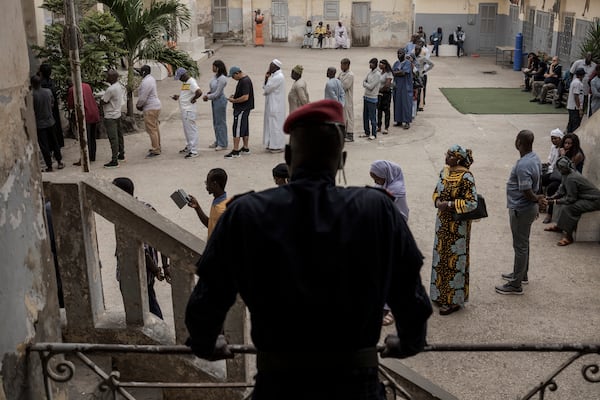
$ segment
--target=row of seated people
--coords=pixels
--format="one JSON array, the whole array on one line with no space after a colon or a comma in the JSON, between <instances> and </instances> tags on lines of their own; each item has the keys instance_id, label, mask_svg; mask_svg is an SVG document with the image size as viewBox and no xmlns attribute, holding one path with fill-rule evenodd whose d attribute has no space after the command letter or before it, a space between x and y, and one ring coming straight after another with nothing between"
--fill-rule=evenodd
<instances>
[{"instance_id":1,"label":"row of seated people","mask_svg":"<svg viewBox=\"0 0 600 400\"><path fill-rule=\"evenodd\" d=\"M548 104L554 102L548 99L549 93L554 93L553 99L556 107L562 107L562 95L569 90L565 83L562 68L558 56L553 56L550 63L548 63L536 54L532 52L528 54L528 61L527 65L523 70L525 87L523 91L528 92L532 92L532 97L531 102L537 102L540 104ZM559 89L556 91L553 89Z\"/></svg>"},{"instance_id":2,"label":"row of seated people","mask_svg":"<svg viewBox=\"0 0 600 400\"><path fill-rule=\"evenodd\" d=\"M542 185L542 189L547 197L551 197L555 195L561 183L562 177L560 172L556 167L556 162L560 156L567 156L571 161L575 169L580 173L582 173L585 159L585 155L580 145L580 141L578 135L574 133L563 134L561 130L557 128L550 132L551 146L548 156L547 163L543 163ZM543 222L545 224L552 222L553 204L549 204L547 208L547 214Z\"/></svg>"},{"instance_id":3,"label":"row of seated people","mask_svg":"<svg viewBox=\"0 0 600 400\"><path fill-rule=\"evenodd\" d=\"M597 70L597 65L592 59L592 53L588 52L584 58L574 61L569 68L564 72L559 60L558 56L553 56L549 63L545 60L534 53L529 53L527 65L523 70L525 84L523 91L532 92L532 97L531 102L537 102L540 104L545 104L554 103L555 107L558 108L565 106L567 102L570 85L577 70L582 70L586 73L581 80L584 86L584 103L586 107L589 99L588 95L593 94L591 83L598 73Z\"/></svg>"}]
</instances>

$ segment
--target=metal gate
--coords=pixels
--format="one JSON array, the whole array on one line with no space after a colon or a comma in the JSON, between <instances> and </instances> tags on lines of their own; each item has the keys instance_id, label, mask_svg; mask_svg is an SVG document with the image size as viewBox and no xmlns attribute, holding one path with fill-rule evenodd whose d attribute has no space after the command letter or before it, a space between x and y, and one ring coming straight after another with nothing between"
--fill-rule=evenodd
<instances>
[{"instance_id":1,"label":"metal gate","mask_svg":"<svg viewBox=\"0 0 600 400\"><path fill-rule=\"evenodd\" d=\"M352 5L351 32L352 38L352 46L357 47L368 47L370 44L370 2L354 2Z\"/></svg>"},{"instance_id":2,"label":"metal gate","mask_svg":"<svg viewBox=\"0 0 600 400\"><path fill-rule=\"evenodd\" d=\"M535 19L535 8L528 8L527 16L527 20L523 24L523 53L525 54L532 51L533 45L533 30Z\"/></svg>"},{"instance_id":3,"label":"metal gate","mask_svg":"<svg viewBox=\"0 0 600 400\"><path fill-rule=\"evenodd\" d=\"M271 22L272 32L272 42L288 42L288 5L287 1L283 1L272 1L272 18Z\"/></svg>"},{"instance_id":4,"label":"metal gate","mask_svg":"<svg viewBox=\"0 0 600 400\"><path fill-rule=\"evenodd\" d=\"M496 41L496 26L497 8L497 4L485 3L481 3L479 7L480 31L479 36L479 51L484 52L491 52L495 51Z\"/></svg>"},{"instance_id":5,"label":"metal gate","mask_svg":"<svg viewBox=\"0 0 600 400\"><path fill-rule=\"evenodd\" d=\"M227 0L213 0L212 3L213 25L213 33L228 33L228 9Z\"/></svg>"},{"instance_id":6,"label":"metal gate","mask_svg":"<svg viewBox=\"0 0 600 400\"><path fill-rule=\"evenodd\" d=\"M565 14L564 13L562 20L562 28L558 34L558 56L562 64L565 71L569 65L570 56L572 39L573 30L574 24L574 13Z\"/></svg>"},{"instance_id":7,"label":"metal gate","mask_svg":"<svg viewBox=\"0 0 600 400\"><path fill-rule=\"evenodd\" d=\"M542 52L548 54L550 53L551 46L551 42L548 46L548 35L552 33L552 28L550 25L552 19L550 14L551 13L537 10L536 12L534 29L533 34L533 44L532 51L537 53Z\"/></svg>"}]
</instances>

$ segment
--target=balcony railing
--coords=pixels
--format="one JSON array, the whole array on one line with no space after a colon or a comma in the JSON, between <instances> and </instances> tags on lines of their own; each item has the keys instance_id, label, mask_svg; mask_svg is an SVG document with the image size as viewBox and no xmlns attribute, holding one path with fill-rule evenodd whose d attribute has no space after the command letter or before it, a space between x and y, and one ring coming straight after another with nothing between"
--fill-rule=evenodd
<instances>
[{"instance_id":1,"label":"balcony railing","mask_svg":"<svg viewBox=\"0 0 600 400\"><path fill-rule=\"evenodd\" d=\"M147 381L120 381L120 372L113 367L105 371L89 355L157 355L166 361L170 355L180 357L198 371L199 367L189 348L182 345L188 336L184 322L185 308L195 283L194 265L204 247L204 242L112 185L87 176L75 177L62 177L58 175L43 183L45 194L51 202L58 257L63 286L67 324L62 337L67 343L38 343L29 347L29 351L38 353L42 361L47 400L52 400L54 382L68 382L75 378L75 364L68 359L75 357L101 379L101 390L112 392L115 399L119 395L127 399L135 399L127 390L132 388L181 389L242 389L251 387L245 355L254 354L256 350L245 341L246 319L245 306L240 302L229 312L225 326L225 333L231 342L240 344L231 346L231 350L238 355L225 363L226 379L204 379L196 373L186 382L153 382L150 376ZM478 345L438 344L428 346L424 352L475 352L566 353L566 358L553 372L523 396L523 400L537 398L541 400L559 388L557 377L577 360L593 354L600 355L600 343L583 344L482 344ZM107 316L104 302L94 212L114 223L121 276L120 282L125 312L124 324ZM175 338L165 333L172 331L164 321L152 317L148 310L146 279L143 255L143 242L151 245L170 258L172 280L171 291L173 307ZM411 395L399 383L394 372L380 363L381 378L389 390L400 398L411 399ZM583 380L592 383L600 383L600 368L598 360L589 363L587 359L580 372Z\"/></svg>"},{"instance_id":2,"label":"balcony railing","mask_svg":"<svg viewBox=\"0 0 600 400\"><path fill-rule=\"evenodd\" d=\"M75 365L63 356L75 356L101 378L100 390L109 391L116 397L117 393L127 399L136 400L127 390L132 388L179 389L253 388L252 382L200 382L196 383L180 382L158 382L120 381L120 374L117 370L104 371L86 355L93 354L113 354L121 353L136 354L191 355L191 350L185 346L127 345L109 344L61 343L40 343L30 346L29 351L39 353L42 363L47 400L53 400L52 382L66 383L75 377ZM600 355L600 344L488 344L476 345L441 344L427 346L424 352L502 352L569 353L565 361L541 382L520 398L524 400L537 398L541 400L547 398L546 395L558 389L560 383L555 379L579 358L593 354ZM380 374L385 385L395 396L409 400L413 397L401 386L389 371L380 364ZM600 367L597 361L583 365L581 372L582 378L589 383L600 383ZM229 345L233 354L256 354L255 348L250 345ZM377 351L382 351L383 347L379 346Z\"/></svg>"}]
</instances>

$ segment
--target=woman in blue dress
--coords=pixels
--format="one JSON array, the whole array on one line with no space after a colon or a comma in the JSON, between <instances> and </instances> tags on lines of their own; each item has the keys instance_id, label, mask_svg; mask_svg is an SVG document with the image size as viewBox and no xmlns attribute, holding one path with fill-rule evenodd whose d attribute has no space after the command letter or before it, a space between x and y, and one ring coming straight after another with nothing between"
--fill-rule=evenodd
<instances>
[{"instance_id":1,"label":"woman in blue dress","mask_svg":"<svg viewBox=\"0 0 600 400\"><path fill-rule=\"evenodd\" d=\"M394 89L393 93L394 105L394 126L403 126L404 129L409 129L412 121L413 95L413 78L412 65L410 61L405 59L405 54L404 49L399 49L397 53L398 59L392 67L394 79Z\"/></svg>"}]
</instances>

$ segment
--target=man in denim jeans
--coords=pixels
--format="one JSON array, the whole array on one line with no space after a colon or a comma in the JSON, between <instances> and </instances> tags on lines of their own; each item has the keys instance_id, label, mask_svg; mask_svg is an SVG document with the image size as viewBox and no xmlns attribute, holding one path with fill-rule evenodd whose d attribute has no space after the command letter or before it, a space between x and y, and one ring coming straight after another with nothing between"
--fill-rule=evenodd
<instances>
[{"instance_id":1,"label":"man in denim jeans","mask_svg":"<svg viewBox=\"0 0 600 400\"><path fill-rule=\"evenodd\" d=\"M532 149L535 134L528 130L522 130L517 135L515 145L521 156L511 171L507 184L507 207L509 211L510 225L513 239L514 259L513 273L503 273L501 277L509 282L495 287L496 292L503 294L512 294L519 295L523 294L522 284L528 283L529 250L529 240L531 225L538 216L539 211L538 206L548 204L543 195L538 195L541 182L541 160Z\"/></svg>"}]
</instances>

